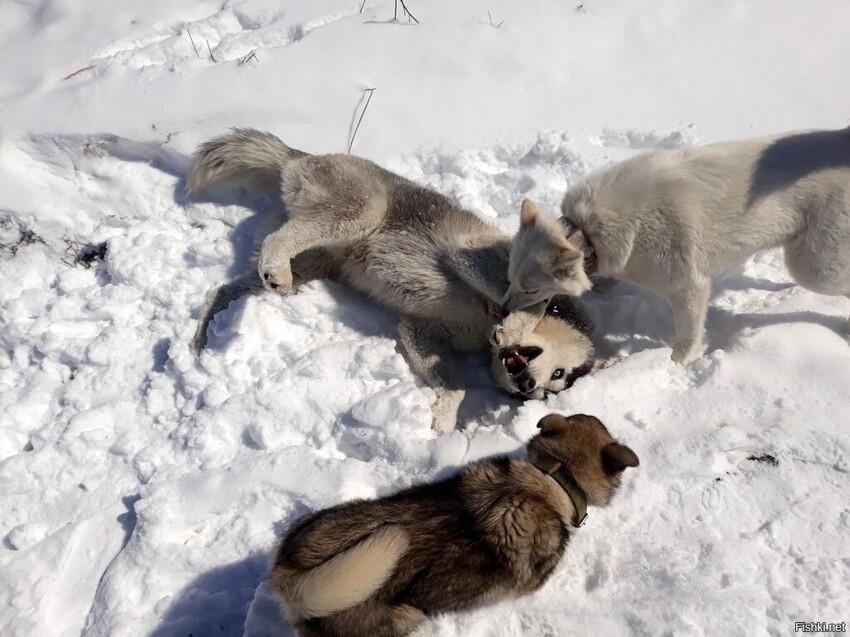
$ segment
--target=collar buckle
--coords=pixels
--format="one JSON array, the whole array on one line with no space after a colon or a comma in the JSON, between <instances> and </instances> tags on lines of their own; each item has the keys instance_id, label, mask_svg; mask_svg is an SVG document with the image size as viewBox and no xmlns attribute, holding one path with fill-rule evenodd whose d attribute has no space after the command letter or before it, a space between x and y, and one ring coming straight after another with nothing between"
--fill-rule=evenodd
<instances>
[{"instance_id":1,"label":"collar buckle","mask_svg":"<svg viewBox=\"0 0 850 637\"><path fill-rule=\"evenodd\" d=\"M583 526L588 516L587 511L587 496L571 474L563 468L562 464L553 458L537 458L532 464L555 481L563 490L572 504L574 509L572 520L573 527L578 528Z\"/></svg>"}]
</instances>

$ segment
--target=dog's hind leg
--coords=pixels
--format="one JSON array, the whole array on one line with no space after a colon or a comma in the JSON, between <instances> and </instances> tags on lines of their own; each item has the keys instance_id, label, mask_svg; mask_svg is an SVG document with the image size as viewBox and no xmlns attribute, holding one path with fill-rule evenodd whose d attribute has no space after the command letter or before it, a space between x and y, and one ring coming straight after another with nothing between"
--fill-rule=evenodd
<instances>
[{"instance_id":1,"label":"dog's hind leg","mask_svg":"<svg viewBox=\"0 0 850 637\"><path fill-rule=\"evenodd\" d=\"M401 604L390 609L390 619L392 627L395 631L395 634L401 636L408 635L421 625L426 621L426 617L422 611L408 604Z\"/></svg>"},{"instance_id":2,"label":"dog's hind leg","mask_svg":"<svg viewBox=\"0 0 850 637\"><path fill-rule=\"evenodd\" d=\"M199 314L197 327L190 344L190 351L197 356L206 346L208 328L215 316L233 301L245 295L252 294L263 289L263 285L256 271L252 270L210 292ZM295 287L313 280L337 277L339 269L338 261L324 249L314 249L299 254L292 262L293 283Z\"/></svg>"},{"instance_id":3,"label":"dog's hind leg","mask_svg":"<svg viewBox=\"0 0 850 637\"><path fill-rule=\"evenodd\" d=\"M256 273L252 271L239 277L232 281L217 288L209 293L203 307L200 312L195 333L190 343L190 351L198 356L207 344L207 331L216 314L227 307L231 302L247 294L251 294L262 289L262 284Z\"/></svg>"},{"instance_id":4,"label":"dog's hind leg","mask_svg":"<svg viewBox=\"0 0 850 637\"><path fill-rule=\"evenodd\" d=\"M432 428L441 433L448 433L457 427L458 410L465 394L458 372L458 366L452 346L452 338L448 330L443 326L430 322L406 318L399 326L400 341L412 370L436 391L436 400L432 408Z\"/></svg>"},{"instance_id":5,"label":"dog's hind leg","mask_svg":"<svg viewBox=\"0 0 850 637\"><path fill-rule=\"evenodd\" d=\"M675 341L671 358L674 362L685 365L699 358L705 352L705 325L711 285L710 278L693 281L693 285L666 293L672 309L675 331Z\"/></svg>"},{"instance_id":6,"label":"dog's hind leg","mask_svg":"<svg viewBox=\"0 0 850 637\"><path fill-rule=\"evenodd\" d=\"M408 604L388 605L372 599L360 605L320 620L323 630L312 633L304 632L304 637L327 635L344 635L348 637L407 637L426 622L427 617L420 609ZM421 630L415 635L424 637Z\"/></svg>"},{"instance_id":7,"label":"dog's hind leg","mask_svg":"<svg viewBox=\"0 0 850 637\"><path fill-rule=\"evenodd\" d=\"M850 344L850 316L848 316L847 320L845 323L845 334L848 341L848 344ZM850 294L849 294L845 296L849 299L850 299Z\"/></svg>"}]
</instances>

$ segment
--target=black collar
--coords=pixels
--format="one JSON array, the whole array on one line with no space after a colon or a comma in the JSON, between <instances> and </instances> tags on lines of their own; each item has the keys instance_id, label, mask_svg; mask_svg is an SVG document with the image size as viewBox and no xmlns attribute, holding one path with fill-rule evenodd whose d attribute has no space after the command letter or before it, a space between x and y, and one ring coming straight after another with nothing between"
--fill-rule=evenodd
<instances>
[{"instance_id":1,"label":"black collar","mask_svg":"<svg viewBox=\"0 0 850 637\"><path fill-rule=\"evenodd\" d=\"M559 462L553 458L546 456L533 458L532 465L554 479L564 491L572 502L574 509L572 521L572 526L579 527L583 525L587 517L587 498L586 494L569 471Z\"/></svg>"},{"instance_id":2,"label":"black collar","mask_svg":"<svg viewBox=\"0 0 850 637\"><path fill-rule=\"evenodd\" d=\"M589 240L582 230L571 221L565 217L560 217L559 220L564 230L566 239L569 243L574 238L578 240L578 247L584 254L584 269L587 275L594 274L598 265L598 261L594 246Z\"/></svg>"}]
</instances>

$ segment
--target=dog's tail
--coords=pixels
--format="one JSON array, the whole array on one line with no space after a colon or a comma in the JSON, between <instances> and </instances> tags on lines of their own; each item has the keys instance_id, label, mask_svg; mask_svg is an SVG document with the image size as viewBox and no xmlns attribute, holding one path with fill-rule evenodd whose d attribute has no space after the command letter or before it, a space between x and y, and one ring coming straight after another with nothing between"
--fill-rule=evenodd
<instances>
[{"instance_id":1,"label":"dog's tail","mask_svg":"<svg viewBox=\"0 0 850 637\"><path fill-rule=\"evenodd\" d=\"M286 612L291 622L334 614L365 601L387 581L392 574L399 560L409 548L409 536L399 524L389 524L369 535L350 548L311 570L299 571L290 567L275 567L271 577L272 586L283 599Z\"/></svg>"},{"instance_id":2,"label":"dog's tail","mask_svg":"<svg viewBox=\"0 0 850 637\"><path fill-rule=\"evenodd\" d=\"M249 185L261 190L279 191L281 180L281 170L289 161L308 155L303 152L289 147L274 135L248 128L234 128L231 133L214 138L200 145L195 153L187 182L187 192L194 193L214 184L225 181L235 181Z\"/></svg>"}]
</instances>

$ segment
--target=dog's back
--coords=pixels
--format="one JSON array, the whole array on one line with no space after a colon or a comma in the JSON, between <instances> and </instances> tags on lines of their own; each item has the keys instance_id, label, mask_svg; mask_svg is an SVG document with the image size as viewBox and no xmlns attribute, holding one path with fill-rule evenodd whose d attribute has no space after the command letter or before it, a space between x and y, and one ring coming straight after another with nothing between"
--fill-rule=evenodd
<instances>
[{"instance_id":1,"label":"dog's back","mask_svg":"<svg viewBox=\"0 0 850 637\"><path fill-rule=\"evenodd\" d=\"M332 234L340 238L329 243L328 256L338 261L340 276L358 289L402 314L449 323L470 325L479 330L479 347L486 346L486 331L491 326L500 296L507 283L508 240L500 232L447 197L390 172L365 159L348 155L312 155L290 148L274 135L249 129L236 129L231 133L202 144L196 153L186 188L193 192L226 180L266 190L279 190L288 216L309 221L303 226L318 237ZM486 299L454 273L456 258L471 260L494 291L495 299Z\"/></svg>"},{"instance_id":2,"label":"dog's back","mask_svg":"<svg viewBox=\"0 0 850 637\"><path fill-rule=\"evenodd\" d=\"M580 226L586 222L594 209L589 203L599 203L601 210L615 211L621 218L639 214L647 207L690 197L699 200L704 208L729 209L731 213L739 213L763 198L798 184L805 188L808 179L821 179L825 173L850 175L850 127L838 130L793 132L751 139L721 142L690 148L648 151L592 174L571 188L565 195L561 205L562 214ZM797 196L797 190L788 197Z\"/></svg>"},{"instance_id":3,"label":"dog's back","mask_svg":"<svg viewBox=\"0 0 850 637\"><path fill-rule=\"evenodd\" d=\"M567 192L561 204L562 214L581 228L598 249L605 273L623 270L632 254L658 255L669 254L695 260L699 271L714 272L758 250L783 245L805 227L810 215L825 210L829 199L846 198L850 182L850 128L834 131L811 131L711 144L701 147L646 152L590 176Z\"/></svg>"},{"instance_id":4,"label":"dog's back","mask_svg":"<svg viewBox=\"0 0 850 637\"><path fill-rule=\"evenodd\" d=\"M351 503L322 512L295 526L282 541L270 579L272 588L281 600L288 620L306 634L333 635L361 635L384 634L377 629L391 617L407 617L407 608L419 609L419 616L460 609L537 589L549 576L562 555L568 536L562 517L571 511L562 494L555 493L540 471L523 462L503 458L470 465L454 478L410 489L383 500ZM531 536L516 530L521 525Z\"/></svg>"}]
</instances>

